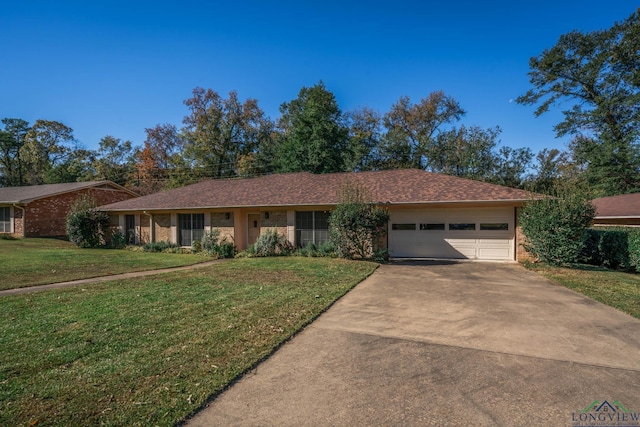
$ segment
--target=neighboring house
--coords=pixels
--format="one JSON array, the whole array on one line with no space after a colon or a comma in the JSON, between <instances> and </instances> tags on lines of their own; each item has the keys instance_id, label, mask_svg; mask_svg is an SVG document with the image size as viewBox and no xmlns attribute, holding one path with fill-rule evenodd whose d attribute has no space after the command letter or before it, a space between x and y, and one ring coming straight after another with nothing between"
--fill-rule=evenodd
<instances>
[{"instance_id":1,"label":"neighboring house","mask_svg":"<svg viewBox=\"0 0 640 427\"><path fill-rule=\"evenodd\" d=\"M597 226L618 225L627 226L640 226L640 193L634 193L621 195L605 197L592 200L593 205L596 207L596 215L594 219L593 224Z\"/></svg>"},{"instance_id":2,"label":"neighboring house","mask_svg":"<svg viewBox=\"0 0 640 427\"><path fill-rule=\"evenodd\" d=\"M110 181L94 181L92 182L82 182L15 187L0 187L0 234L9 234L19 237L58 237L66 235L66 217L73 202L84 195L90 195L96 202L98 206L130 199L139 195Z\"/></svg>"},{"instance_id":3,"label":"neighboring house","mask_svg":"<svg viewBox=\"0 0 640 427\"><path fill-rule=\"evenodd\" d=\"M339 202L342 188L347 184L366 186L373 202L388 206L390 218L386 245L392 257L429 258L463 258L497 260L525 259L526 253L518 244L522 238L517 231L517 211L530 197L526 191L414 169L368 172L323 174L299 173L275 174L256 178L211 180L101 207L109 212L113 226L123 232L134 227L137 242L167 241L187 247L212 228L217 228L241 250L254 243L259 235L269 228L275 228L297 246L304 246L311 242L319 244L328 239L328 218L331 211Z\"/></svg>"}]
</instances>

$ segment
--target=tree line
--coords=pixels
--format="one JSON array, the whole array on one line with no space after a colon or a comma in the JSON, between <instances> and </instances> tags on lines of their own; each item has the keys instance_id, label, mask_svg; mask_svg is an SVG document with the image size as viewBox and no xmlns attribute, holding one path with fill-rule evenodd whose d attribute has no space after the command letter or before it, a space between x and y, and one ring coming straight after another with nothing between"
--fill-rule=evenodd
<instances>
[{"instance_id":1,"label":"tree line","mask_svg":"<svg viewBox=\"0 0 640 427\"><path fill-rule=\"evenodd\" d=\"M248 177L274 173L305 171L316 173L378 170L396 168L416 168L547 193L560 181L587 185L597 196L640 191L640 152L638 148L640 109L640 34L637 11L626 20L606 30L583 33L576 31L563 35L555 46L530 60L530 81L533 88L517 99L518 104L537 105L536 115L542 114L561 101L570 106L564 113L564 120L555 127L558 136L571 135L573 139L567 150L545 149L535 154L528 148L513 148L500 144L500 127L484 128L459 124L466 112L457 100L441 91L434 91L416 102L403 95L384 114L366 107L346 112L341 110L333 94L321 81L310 87L303 87L296 98L281 104L277 120L267 117L255 99L240 100L234 90L224 97L212 89L195 88L184 102L186 114L180 127L166 123L145 129L146 138L141 147L109 135L102 138L96 150L87 150L76 142L71 128L57 121L36 120L32 125L21 119L5 118L0 133L0 185L6 186L107 179L145 194L191 183L207 178Z\"/></svg>"}]
</instances>

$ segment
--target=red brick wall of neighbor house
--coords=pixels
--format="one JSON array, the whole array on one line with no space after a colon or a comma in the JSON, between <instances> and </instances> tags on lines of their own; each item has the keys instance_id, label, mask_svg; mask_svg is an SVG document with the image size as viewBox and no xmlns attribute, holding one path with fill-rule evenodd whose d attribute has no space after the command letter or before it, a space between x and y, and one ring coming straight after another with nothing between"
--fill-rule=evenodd
<instances>
[{"instance_id":1,"label":"red brick wall of neighbor house","mask_svg":"<svg viewBox=\"0 0 640 427\"><path fill-rule=\"evenodd\" d=\"M83 195L88 194L95 199L97 206L113 203L136 197L122 191L103 189L86 189L41 199L31 202L25 207L26 211L26 224L24 237L44 237L48 236L57 237L66 235L66 216L70 209L74 201Z\"/></svg>"},{"instance_id":2,"label":"red brick wall of neighbor house","mask_svg":"<svg viewBox=\"0 0 640 427\"><path fill-rule=\"evenodd\" d=\"M14 219L13 217L14 222L13 227L14 227L13 232L13 236L19 237L23 237L24 236L23 232L24 232L23 212L22 209L16 208L14 207L13 213L14 215Z\"/></svg>"}]
</instances>

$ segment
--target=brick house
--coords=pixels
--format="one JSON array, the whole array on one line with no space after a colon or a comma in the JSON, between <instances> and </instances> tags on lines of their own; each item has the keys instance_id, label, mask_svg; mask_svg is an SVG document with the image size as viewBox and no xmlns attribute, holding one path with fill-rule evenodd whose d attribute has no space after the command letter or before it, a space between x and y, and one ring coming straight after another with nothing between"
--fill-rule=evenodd
<instances>
[{"instance_id":1,"label":"brick house","mask_svg":"<svg viewBox=\"0 0 640 427\"><path fill-rule=\"evenodd\" d=\"M254 243L260 234L274 227L296 246L304 246L310 242L318 244L328 240L328 218L331 211L339 202L341 189L347 184L365 187L373 201L387 206L391 216L385 244L394 258L461 258L495 260L524 260L528 255L520 245L523 238L517 225L517 211L532 195L522 190L413 169L368 172L323 174L299 173L276 174L255 178L210 180L179 188L107 205L101 208L109 213L112 225L123 233L132 229L137 243L165 241L188 246L212 228L217 228L241 250Z\"/></svg>"},{"instance_id":2,"label":"brick house","mask_svg":"<svg viewBox=\"0 0 640 427\"><path fill-rule=\"evenodd\" d=\"M66 216L74 201L85 195L91 196L98 206L122 201L137 197L137 194L125 188L110 181L95 181L91 182L82 182L15 187L6 187L0 188L0 234L8 234L18 237L61 237L66 235Z\"/></svg>"}]
</instances>

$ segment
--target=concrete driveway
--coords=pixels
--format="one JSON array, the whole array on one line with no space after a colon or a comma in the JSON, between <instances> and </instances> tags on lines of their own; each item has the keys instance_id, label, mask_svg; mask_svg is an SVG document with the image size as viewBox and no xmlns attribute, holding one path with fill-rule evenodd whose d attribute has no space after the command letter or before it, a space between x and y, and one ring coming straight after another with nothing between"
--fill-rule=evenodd
<instances>
[{"instance_id":1,"label":"concrete driveway","mask_svg":"<svg viewBox=\"0 0 640 427\"><path fill-rule=\"evenodd\" d=\"M586 413L579 412L595 402L616 401L625 408L607 412L620 417L605 425L637 425L621 421L640 411L640 320L567 290L515 264L434 262L385 264L286 345L215 400L189 422L189 426L420 426L424 425L495 426L561 426L584 425L588 414L605 415L595 407Z\"/></svg>"}]
</instances>

